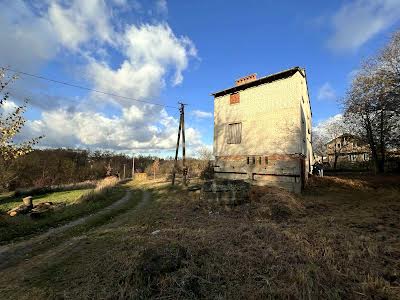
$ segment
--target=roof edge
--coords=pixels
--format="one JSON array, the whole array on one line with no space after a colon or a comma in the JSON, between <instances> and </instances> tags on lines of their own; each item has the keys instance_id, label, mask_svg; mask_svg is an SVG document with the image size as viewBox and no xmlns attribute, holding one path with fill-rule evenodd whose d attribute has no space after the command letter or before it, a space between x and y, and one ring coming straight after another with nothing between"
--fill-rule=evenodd
<instances>
[{"instance_id":1,"label":"roof edge","mask_svg":"<svg viewBox=\"0 0 400 300\"><path fill-rule=\"evenodd\" d=\"M283 71L262 77L254 81L237 86L232 87L227 89L211 93L212 96L217 97L223 96L225 95L252 87L260 85L260 84L272 82L281 79L289 78L298 72L305 78L305 74L302 68L298 66L295 67L291 68Z\"/></svg>"}]
</instances>

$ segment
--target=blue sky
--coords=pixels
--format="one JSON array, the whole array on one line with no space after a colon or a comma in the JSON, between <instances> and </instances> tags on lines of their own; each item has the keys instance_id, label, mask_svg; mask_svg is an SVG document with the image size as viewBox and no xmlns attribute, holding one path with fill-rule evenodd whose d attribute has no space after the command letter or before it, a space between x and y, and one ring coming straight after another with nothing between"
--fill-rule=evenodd
<instances>
[{"instance_id":1,"label":"blue sky","mask_svg":"<svg viewBox=\"0 0 400 300\"><path fill-rule=\"evenodd\" d=\"M262 76L295 66L306 68L312 106L314 127L340 112L340 100L362 60L375 53L389 39L392 32L400 28L400 0L310 1L305 4L295 1L229 1L151 1L97 0L77 1L25 1L17 0L3 7L0 13L0 38L5 46L0 49L0 64L48 77L134 98L176 106L178 101L188 102L186 118L189 147L192 154L200 147L213 145L213 100L209 93L233 86L235 79L254 72ZM10 109L24 97L31 99L27 115L28 121L23 136L27 137L44 134L43 146L97 148L136 153L153 153L168 155L174 147L178 117L176 109L156 107L101 95L22 76L12 87L13 98L5 109Z\"/></svg>"}]
</instances>

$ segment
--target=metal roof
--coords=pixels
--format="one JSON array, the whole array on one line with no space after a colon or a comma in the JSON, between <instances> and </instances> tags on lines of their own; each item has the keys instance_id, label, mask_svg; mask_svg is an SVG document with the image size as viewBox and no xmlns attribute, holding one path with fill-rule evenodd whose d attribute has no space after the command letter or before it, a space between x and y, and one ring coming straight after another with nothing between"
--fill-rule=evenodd
<instances>
[{"instance_id":1,"label":"metal roof","mask_svg":"<svg viewBox=\"0 0 400 300\"><path fill-rule=\"evenodd\" d=\"M273 74L269 75L247 83L237 86L232 87L227 89L212 93L211 95L215 97L219 97L224 95L229 94L242 90L262 84L272 82L280 79L284 79L293 76L296 72L300 72L301 73L303 77L305 77L305 73L303 69L299 67L294 67L290 69L289 69Z\"/></svg>"}]
</instances>

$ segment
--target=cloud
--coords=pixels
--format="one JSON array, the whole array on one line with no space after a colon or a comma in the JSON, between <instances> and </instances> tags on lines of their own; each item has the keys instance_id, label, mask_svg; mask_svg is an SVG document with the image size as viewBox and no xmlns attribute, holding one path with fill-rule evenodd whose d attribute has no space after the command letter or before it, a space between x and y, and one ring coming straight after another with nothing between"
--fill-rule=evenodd
<instances>
[{"instance_id":1,"label":"cloud","mask_svg":"<svg viewBox=\"0 0 400 300\"><path fill-rule=\"evenodd\" d=\"M41 142L41 146L52 147L77 147L95 149L106 149L122 151L135 150L141 150L145 151L158 149L165 150L171 150L175 147L178 122L176 119L168 115L164 109L160 108L157 113L153 112L153 123L145 120L152 117L151 115L138 113L137 108L133 107L125 109L121 115L109 117L101 113L85 112L70 112L64 109L43 112L40 119L28 121L20 138L22 139L40 135L45 133L45 137ZM202 145L200 133L192 127L186 129L186 136L187 144L192 147L198 147Z\"/></svg>"},{"instance_id":2,"label":"cloud","mask_svg":"<svg viewBox=\"0 0 400 300\"><path fill-rule=\"evenodd\" d=\"M46 18L39 17L29 8L25 2L18 0L10 1L0 9L0 38L1 42L0 53L0 64L15 67L24 67L25 70L31 70L45 62L55 57L57 45L56 35L52 29L51 24Z\"/></svg>"},{"instance_id":3,"label":"cloud","mask_svg":"<svg viewBox=\"0 0 400 300\"><path fill-rule=\"evenodd\" d=\"M332 100L336 98L336 93L335 91L330 84L331 83L326 82L319 88L317 98L319 100Z\"/></svg>"},{"instance_id":4,"label":"cloud","mask_svg":"<svg viewBox=\"0 0 400 300\"><path fill-rule=\"evenodd\" d=\"M313 134L318 136L320 138L326 142L328 142L332 137L331 131L332 127L336 126L337 127L341 127L336 125L337 124L342 124L343 122L343 115L341 114L337 114L335 115L330 117L324 120L318 122L316 126L313 127Z\"/></svg>"},{"instance_id":5,"label":"cloud","mask_svg":"<svg viewBox=\"0 0 400 300\"><path fill-rule=\"evenodd\" d=\"M8 100L6 101L4 101L0 106L0 118L2 115L5 116L9 114L14 112L18 106L15 102Z\"/></svg>"},{"instance_id":6,"label":"cloud","mask_svg":"<svg viewBox=\"0 0 400 300\"><path fill-rule=\"evenodd\" d=\"M57 35L64 47L74 50L78 50L80 45L88 41L114 44L115 42L114 38L116 35L111 25L109 11L106 7L104 1L98 0L87 0L83 1L75 0L69 7L65 7L57 1L51 3L48 9L48 17Z\"/></svg>"},{"instance_id":7,"label":"cloud","mask_svg":"<svg viewBox=\"0 0 400 300\"><path fill-rule=\"evenodd\" d=\"M156 11L160 14L166 16L168 13L167 1L165 0L157 0L156 3Z\"/></svg>"},{"instance_id":8,"label":"cloud","mask_svg":"<svg viewBox=\"0 0 400 300\"><path fill-rule=\"evenodd\" d=\"M176 69L172 84L177 85L183 81L182 71L187 69L189 57L197 57L197 51L193 43L189 38L184 36L178 37L173 33L170 27L166 24L160 24L154 25L146 24L139 27L132 25L124 34L124 49L127 56L133 66L151 64L164 67L172 66Z\"/></svg>"},{"instance_id":9,"label":"cloud","mask_svg":"<svg viewBox=\"0 0 400 300\"><path fill-rule=\"evenodd\" d=\"M188 68L190 59L197 57L196 47L189 37L176 35L167 23L143 23L139 25L123 23L123 19L118 19L118 10L126 9L127 1L114 0L115 7L111 7L109 2L97 0L79 1L78 0L45 2L35 8L17 0L11 2L9 9L0 11L0 36L10 44L0 46L0 60L4 57L14 66L14 62L25 62L15 67L30 71L24 64L29 62L33 69L52 61L60 56L70 62L69 69L88 82L95 89L140 100L156 101L165 86L182 84L183 72ZM94 93L82 94L78 97L73 97L70 90L53 93L54 89L48 89L47 83L38 82L41 86L26 83L25 78L12 85L12 99L31 98L29 105L33 105L40 110L35 112L35 118L27 122L20 139L46 135L39 145L46 147L80 147L124 151L137 150L149 152L159 149L168 151L175 148L178 120L161 107ZM193 149L202 145L201 136L198 130L189 126L186 130L187 142ZM21 36L14 34L16 27ZM113 112L109 112L110 104Z\"/></svg>"},{"instance_id":10,"label":"cloud","mask_svg":"<svg viewBox=\"0 0 400 300\"><path fill-rule=\"evenodd\" d=\"M354 69L350 71L347 75L347 81L350 83L352 83L354 79L360 71L359 69Z\"/></svg>"},{"instance_id":11,"label":"cloud","mask_svg":"<svg viewBox=\"0 0 400 300\"><path fill-rule=\"evenodd\" d=\"M195 110L191 112L191 114L198 118L212 118L213 116L214 115L210 112L203 111L199 110Z\"/></svg>"},{"instance_id":12,"label":"cloud","mask_svg":"<svg viewBox=\"0 0 400 300\"><path fill-rule=\"evenodd\" d=\"M177 37L172 31L170 27L166 24L152 25L148 24L139 26L132 25L126 29L125 33L121 37L123 46L120 50L126 58L119 67L114 69L105 62L91 58L86 68L87 79L93 82L96 89L112 93L116 93L122 95L129 95L129 97L142 100L148 99L153 99L159 96L161 89L165 87L166 83L165 79L169 72L173 71L172 84L175 85L182 83L183 77L182 72L187 68L190 57L196 57L197 53L194 45L189 38L183 36ZM109 102L126 107L132 106L132 100L126 99L105 97L96 95L92 95L96 100L102 102Z\"/></svg>"},{"instance_id":13,"label":"cloud","mask_svg":"<svg viewBox=\"0 0 400 300\"><path fill-rule=\"evenodd\" d=\"M66 59L75 55L74 60L82 64L78 68L86 70L87 77L97 88L115 92L124 92L131 97L142 98L157 97L162 89L169 83L173 85L180 85L183 80L183 72L188 66L190 58L197 57L197 50L193 42L186 36L176 36L167 23L158 23L136 25L132 24L123 24L123 31L116 31L111 16L118 13L119 8L127 5L125 1L116 1L117 8L106 6L106 2L98 0L89 0L85 1L75 0L69 2L53 1L49 5L41 4L38 12L21 0L11 1L7 9L0 10L0 39L2 43L0 50L0 63L18 69L33 71L60 55L67 54L62 57ZM122 62L115 68L115 60L111 59L117 55L123 58ZM114 67L110 67L109 59L113 60Z\"/></svg>"},{"instance_id":14,"label":"cloud","mask_svg":"<svg viewBox=\"0 0 400 300\"><path fill-rule=\"evenodd\" d=\"M333 33L327 43L328 47L334 50L341 51L353 51L357 49L374 36L380 32L388 28L400 20L400 2L397 0L383 0L379 1L373 0L357 0L353 1L349 1L342 5L338 12L331 17L331 24L333 28Z\"/></svg>"}]
</instances>

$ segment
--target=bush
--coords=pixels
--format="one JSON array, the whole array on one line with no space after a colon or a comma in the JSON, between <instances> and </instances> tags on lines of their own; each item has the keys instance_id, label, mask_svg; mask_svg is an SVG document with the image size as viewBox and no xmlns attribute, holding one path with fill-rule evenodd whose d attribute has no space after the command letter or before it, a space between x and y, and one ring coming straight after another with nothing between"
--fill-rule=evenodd
<instances>
[{"instance_id":1,"label":"bush","mask_svg":"<svg viewBox=\"0 0 400 300\"><path fill-rule=\"evenodd\" d=\"M214 168L212 162L209 161L206 167L201 171L200 178L203 179L209 180L214 178Z\"/></svg>"}]
</instances>

